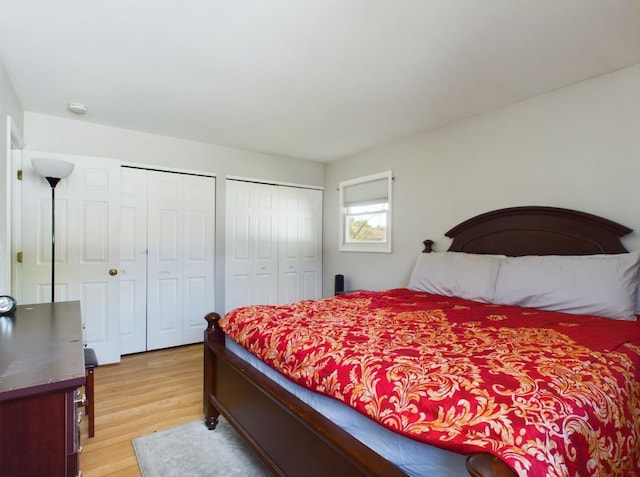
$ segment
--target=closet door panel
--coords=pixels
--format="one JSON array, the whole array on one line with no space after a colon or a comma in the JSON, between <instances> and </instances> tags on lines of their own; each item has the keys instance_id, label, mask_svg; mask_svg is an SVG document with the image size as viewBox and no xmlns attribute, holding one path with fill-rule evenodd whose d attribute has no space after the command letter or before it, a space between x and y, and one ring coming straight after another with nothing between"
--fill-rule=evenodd
<instances>
[{"instance_id":1,"label":"closet door panel","mask_svg":"<svg viewBox=\"0 0 640 477\"><path fill-rule=\"evenodd\" d=\"M278 265L277 254L277 235L275 211L265 211L263 208L254 219L254 231L252 235L253 245L253 273L255 280L253 297L250 304L273 304L278 302L278 280L277 269Z\"/></svg>"},{"instance_id":2,"label":"closet door panel","mask_svg":"<svg viewBox=\"0 0 640 477\"><path fill-rule=\"evenodd\" d=\"M227 225L226 229L228 237L226 244L225 302L227 311L238 307L248 302L247 297L251 297L252 269L250 246L251 229L250 215L244 211L233 215L227 212Z\"/></svg>"},{"instance_id":3,"label":"closet door panel","mask_svg":"<svg viewBox=\"0 0 640 477\"><path fill-rule=\"evenodd\" d=\"M300 220L295 209L293 211L286 209L280 216L281 231L279 247L279 303L289 303L298 301L300 296L302 296L300 270Z\"/></svg>"},{"instance_id":4,"label":"closet door panel","mask_svg":"<svg viewBox=\"0 0 640 477\"><path fill-rule=\"evenodd\" d=\"M183 279L182 336L182 344L186 344L201 341L206 324L204 316L215 309L214 296L214 225L215 179L210 177L192 176L182 176L183 186L183 214L185 221L183 241L184 254L182 275Z\"/></svg>"},{"instance_id":5,"label":"closet door panel","mask_svg":"<svg viewBox=\"0 0 640 477\"><path fill-rule=\"evenodd\" d=\"M182 344L182 277L184 255L181 242L184 227L181 200L182 184L181 175L152 171L148 171L148 263L147 318L147 349L153 350Z\"/></svg>"},{"instance_id":6,"label":"closet door panel","mask_svg":"<svg viewBox=\"0 0 640 477\"><path fill-rule=\"evenodd\" d=\"M248 297L252 297L253 295L252 289L254 281L249 273L244 274L238 273L231 273L226 280L225 297L225 307L227 312L236 308L250 304Z\"/></svg>"},{"instance_id":7,"label":"closet door panel","mask_svg":"<svg viewBox=\"0 0 640 477\"><path fill-rule=\"evenodd\" d=\"M210 278L206 276L191 276L185 278L183 310L183 340L184 344L196 342L202 340L202 334L204 326L201 323L205 314L213 310L206 305L210 300L211 295L208 291Z\"/></svg>"},{"instance_id":8,"label":"closet door panel","mask_svg":"<svg viewBox=\"0 0 640 477\"><path fill-rule=\"evenodd\" d=\"M280 234L281 240L279 244L279 278L280 282L279 297L281 303L288 303L305 299L322 298L321 218L322 212L322 192L318 190L288 187L279 187L279 206Z\"/></svg>"},{"instance_id":9,"label":"closet door panel","mask_svg":"<svg viewBox=\"0 0 640 477\"><path fill-rule=\"evenodd\" d=\"M291 303L299 300L298 298L301 294L299 287L300 281L299 274L296 270L295 272L285 272L281 274L280 291L280 299L281 303Z\"/></svg>"},{"instance_id":10,"label":"closet door panel","mask_svg":"<svg viewBox=\"0 0 640 477\"><path fill-rule=\"evenodd\" d=\"M143 313L144 324L145 328L142 329L142 333L136 333L136 285L134 281L130 280L121 280L120 287L120 342L121 354L129 354L146 350L146 317ZM136 342L138 337L143 338L139 347Z\"/></svg>"},{"instance_id":11,"label":"closet door panel","mask_svg":"<svg viewBox=\"0 0 640 477\"><path fill-rule=\"evenodd\" d=\"M147 171L133 168L121 168L121 203L120 252L120 342L121 354L127 354L141 352L146 350L146 314L147 278Z\"/></svg>"},{"instance_id":12,"label":"closet door panel","mask_svg":"<svg viewBox=\"0 0 640 477\"><path fill-rule=\"evenodd\" d=\"M322 297L322 191L316 190L304 189L302 192L302 200L300 226L300 244L301 266L301 274L303 278L303 296L299 299L317 299Z\"/></svg>"},{"instance_id":13,"label":"closet door panel","mask_svg":"<svg viewBox=\"0 0 640 477\"><path fill-rule=\"evenodd\" d=\"M316 297L321 298L318 294L318 290L322 286L320 273L317 271L307 271L302 274L302 284L303 289L302 294L305 297Z\"/></svg>"},{"instance_id":14,"label":"closet door panel","mask_svg":"<svg viewBox=\"0 0 640 477\"><path fill-rule=\"evenodd\" d=\"M155 282L155 290L158 294L157 307L154 306L153 315L148 316L147 327L151 332L148 331L148 349L150 350L176 346L181 344L181 319L176 319L181 317L182 296L180 279L176 277L159 278Z\"/></svg>"},{"instance_id":15,"label":"closet door panel","mask_svg":"<svg viewBox=\"0 0 640 477\"><path fill-rule=\"evenodd\" d=\"M275 303L274 296L277 292L277 289L274 290L273 281L273 273L256 273L253 285L252 295L254 304L271 304Z\"/></svg>"},{"instance_id":16,"label":"closet door panel","mask_svg":"<svg viewBox=\"0 0 640 477\"><path fill-rule=\"evenodd\" d=\"M248 304L274 304L278 302L278 188L264 184L250 184L252 188L251 201L251 212L253 224L252 237L251 235L253 254L252 258L254 281L252 285L252 295Z\"/></svg>"}]
</instances>

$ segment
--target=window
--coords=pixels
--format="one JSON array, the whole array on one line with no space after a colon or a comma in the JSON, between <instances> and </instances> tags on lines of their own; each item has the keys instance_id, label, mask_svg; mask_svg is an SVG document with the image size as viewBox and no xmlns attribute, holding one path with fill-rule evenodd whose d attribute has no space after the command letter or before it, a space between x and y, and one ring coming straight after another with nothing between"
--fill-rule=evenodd
<instances>
[{"instance_id":1,"label":"window","mask_svg":"<svg viewBox=\"0 0 640 477\"><path fill-rule=\"evenodd\" d=\"M340 221L340 251L375 252L391 252L391 209L392 175L391 170L381 173L345 181L339 183Z\"/></svg>"}]
</instances>

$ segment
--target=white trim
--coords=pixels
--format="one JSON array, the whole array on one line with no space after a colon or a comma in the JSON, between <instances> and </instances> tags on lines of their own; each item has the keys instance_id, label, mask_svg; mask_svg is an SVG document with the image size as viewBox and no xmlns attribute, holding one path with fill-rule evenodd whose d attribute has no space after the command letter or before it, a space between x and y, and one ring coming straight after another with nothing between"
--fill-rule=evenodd
<instances>
[{"instance_id":1,"label":"white trim","mask_svg":"<svg viewBox=\"0 0 640 477\"><path fill-rule=\"evenodd\" d=\"M11 136L10 138L11 140L11 144L13 149L24 149L24 142L22 137L20 133L15 125L15 123L10 115L7 116L10 126L9 128Z\"/></svg>"},{"instance_id":2,"label":"white trim","mask_svg":"<svg viewBox=\"0 0 640 477\"><path fill-rule=\"evenodd\" d=\"M164 172L180 173L185 174L202 176L209 177L217 177L216 173L201 171L197 171L186 169L170 167L153 165L145 163L124 162L124 161L120 163L122 167L137 168L137 169L152 170Z\"/></svg>"},{"instance_id":3,"label":"white trim","mask_svg":"<svg viewBox=\"0 0 640 477\"><path fill-rule=\"evenodd\" d=\"M4 255L0 263L4 263L4 265L0 279L0 293L12 293L12 280L14 273L13 259L14 253L14 237L13 218L14 198L15 194L13 184L15 173L13 165L13 149L22 149L23 145L23 139L14 122L12 116L6 115L6 135L5 140L6 148L4 152L5 160L5 182L4 186L5 190L4 196L5 204L4 242L5 246Z\"/></svg>"},{"instance_id":4,"label":"white trim","mask_svg":"<svg viewBox=\"0 0 640 477\"><path fill-rule=\"evenodd\" d=\"M306 184L291 183L285 182L260 179L238 176L227 175L224 179L232 180L257 183L271 185L276 185L292 187L311 189L318 190L324 190L324 186L318 186Z\"/></svg>"},{"instance_id":5,"label":"white trim","mask_svg":"<svg viewBox=\"0 0 640 477\"><path fill-rule=\"evenodd\" d=\"M23 251L23 236L22 227L23 209L22 190L23 182L18 180L18 171L23 169L23 148L12 149L11 163L12 185L12 248L12 269L11 286L12 296L20 303L22 303L22 265L17 263L17 253Z\"/></svg>"},{"instance_id":6,"label":"white trim","mask_svg":"<svg viewBox=\"0 0 640 477\"><path fill-rule=\"evenodd\" d=\"M12 257L11 248L11 196L11 139L12 135L11 130L11 116L7 115L6 118L5 144L5 150L2 154L4 157L4 183L3 187L4 213L3 236L4 247L0 261L0 295L10 294L11 272Z\"/></svg>"}]
</instances>

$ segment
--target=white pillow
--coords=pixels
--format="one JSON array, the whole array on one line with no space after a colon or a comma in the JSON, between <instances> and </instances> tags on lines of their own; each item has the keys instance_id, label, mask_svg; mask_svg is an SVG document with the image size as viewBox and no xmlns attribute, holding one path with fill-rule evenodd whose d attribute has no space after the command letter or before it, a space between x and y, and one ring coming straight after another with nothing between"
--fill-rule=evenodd
<instances>
[{"instance_id":1,"label":"white pillow","mask_svg":"<svg viewBox=\"0 0 640 477\"><path fill-rule=\"evenodd\" d=\"M433 252L429 253L420 253L410 279L409 288L416 291L420 291L447 296L454 296L486 303L491 302L501 260L505 256L491 255L471 254L459 252Z\"/></svg>"},{"instance_id":2,"label":"white pillow","mask_svg":"<svg viewBox=\"0 0 640 477\"><path fill-rule=\"evenodd\" d=\"M587 314L622 320L635 320L635 315L639 282L640 252L607 255L569 256L540 256L508 257L503 260L497 278L493 299L493 303L513 305L578 314Z\"/></svg>"}]
</instances>

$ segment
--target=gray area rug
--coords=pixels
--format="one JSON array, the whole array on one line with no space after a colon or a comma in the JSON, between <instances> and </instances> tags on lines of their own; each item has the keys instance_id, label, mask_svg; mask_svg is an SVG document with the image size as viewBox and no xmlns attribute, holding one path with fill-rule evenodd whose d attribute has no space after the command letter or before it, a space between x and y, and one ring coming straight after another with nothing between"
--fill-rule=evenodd
<instances>
[{"instance_id":1,"label":"gray area rug","mask_svg":"<svg viewBox=\"0 0 640 477\"><path fill-rule=\"evenodd\" d=\"M137 438L132 441L140 469L143 477L200 477L204 476L245 477L266 477L271 475L251 450L244 442L228 422L221 417L215 430L209 431L202 420L197 421Z\"/></svg>"}]
</instances>

